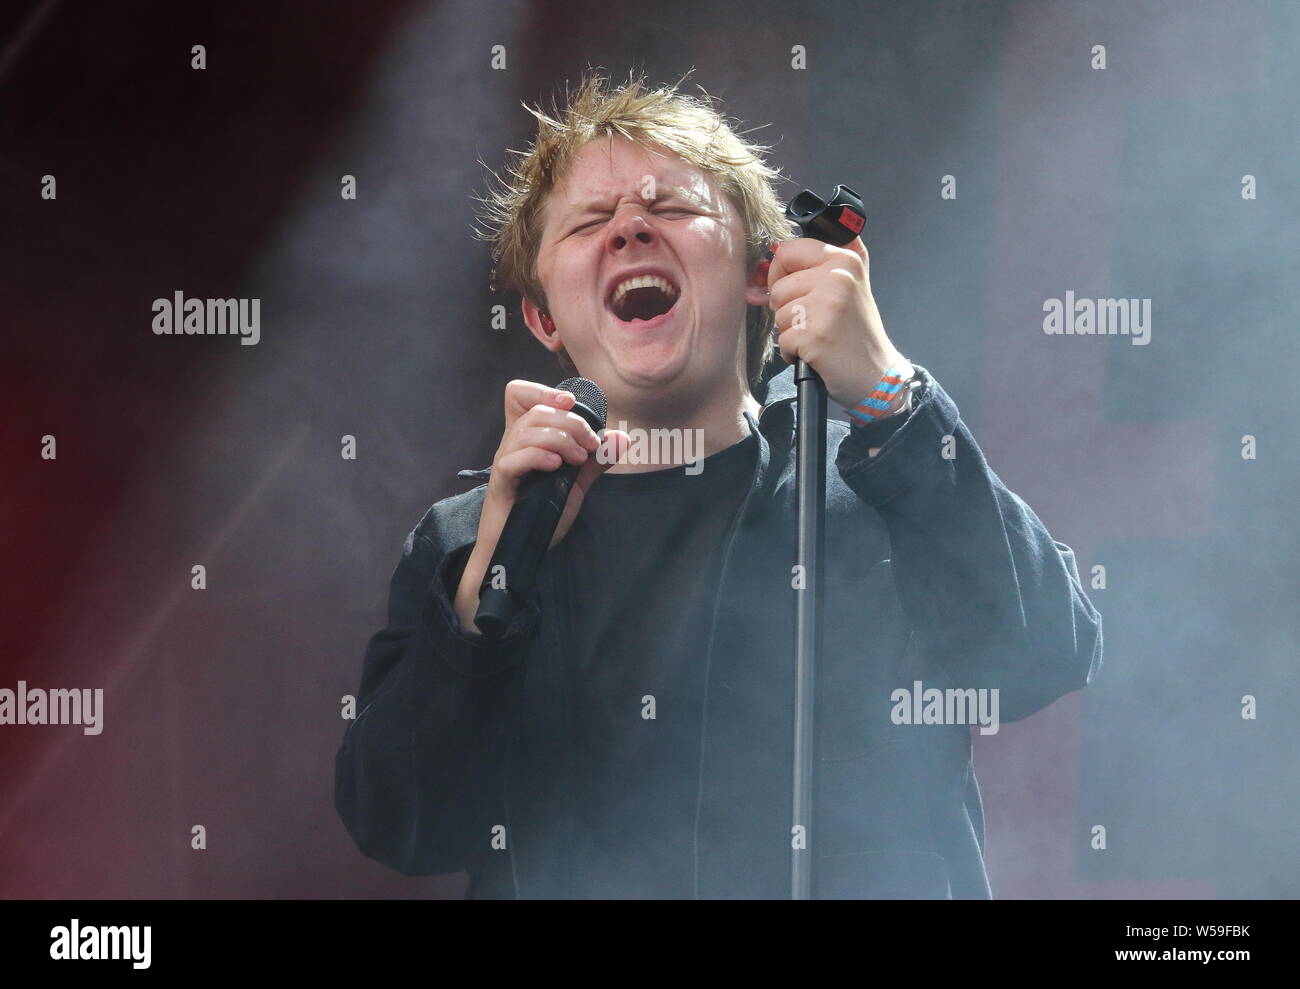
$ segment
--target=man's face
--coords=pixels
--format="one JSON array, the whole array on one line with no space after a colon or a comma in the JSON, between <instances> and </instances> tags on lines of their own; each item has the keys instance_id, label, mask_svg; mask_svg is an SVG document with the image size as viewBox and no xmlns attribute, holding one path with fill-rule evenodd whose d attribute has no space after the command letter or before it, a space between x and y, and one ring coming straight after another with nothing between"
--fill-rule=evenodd
<instances>
[{"instance_id":1,"label":"man's face","mask_svg":"<svg viewBox=\"0 0 1300 989\"><path fill-rule=\"evenodd\" d=\"M580 151L546 201L537 269L557 332L547 337L533 307L524 304L530 328L553 351L563 345L582 375L599 383L615 405L643 400L650 391L667 398L722 386L744 374L744 327L747 304L766 304L762 273L747 273L745 235L741 216L710 176L674 156L651 152L622 137L596 139Z\"/></svg>"}]
</instances>

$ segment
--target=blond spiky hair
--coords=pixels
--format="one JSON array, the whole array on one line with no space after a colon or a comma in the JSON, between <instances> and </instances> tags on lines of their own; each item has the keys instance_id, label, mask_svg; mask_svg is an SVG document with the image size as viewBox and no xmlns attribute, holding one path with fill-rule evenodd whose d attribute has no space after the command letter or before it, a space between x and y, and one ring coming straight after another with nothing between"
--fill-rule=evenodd
<instances>
[{"instance_id":1,"label":"blond spiky hair","mask_svg":"<svg viewBox=\"0 0 1300 989\"><path fill-rule=\"evenodd\" d=\"M784 177L761 157L771 148L746 141L714 107L714 99L701 90L702 98L679 92L682 79L672 86L649 89L643 75L629 74L628 83L616 86L598 72L588 71L575 90L566 89L564 108L553 103L551 112L523 105L538 121L537 137L525 152L510 150L505 179L486 167L496 185L476 200L482 205L476 235L492 244L492 289L513 289L545 312L549 306L535 271L542 234L544 203L578 151L596 137L620 135L639 144L668 152L712 176L740 214L746 231L748 268L760 261L771 242L789 239L791 230L774 188ZM755 386L773 345L773 314L767 306L749 306L746 321L746 360L748 381ZM577 373L566 353L560 351L561 363L570 373Z\"/></svg>"}]
</instances>

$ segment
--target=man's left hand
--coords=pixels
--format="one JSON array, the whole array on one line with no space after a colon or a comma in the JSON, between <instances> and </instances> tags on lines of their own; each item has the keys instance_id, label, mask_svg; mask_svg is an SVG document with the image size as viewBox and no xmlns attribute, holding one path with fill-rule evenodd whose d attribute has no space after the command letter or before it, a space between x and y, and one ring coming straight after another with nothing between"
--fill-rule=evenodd
<instances>
[{"instance_id":1,"label":"man's left hand","mask_svg":"<svg viewBox=\"0 0 1300 989\"><path fill-rule=\"evenodd\" d=\"M821 376L830 398L849 409L869 396L889 368L901 368L905 378L911 375L911 366L888 338L871 290L869 256L859 237L840 248L811 238L796 238L777 244L768 270L769 303L774 312L782 356L789 365L802 358Z\"/></svg>"}]
</instances>

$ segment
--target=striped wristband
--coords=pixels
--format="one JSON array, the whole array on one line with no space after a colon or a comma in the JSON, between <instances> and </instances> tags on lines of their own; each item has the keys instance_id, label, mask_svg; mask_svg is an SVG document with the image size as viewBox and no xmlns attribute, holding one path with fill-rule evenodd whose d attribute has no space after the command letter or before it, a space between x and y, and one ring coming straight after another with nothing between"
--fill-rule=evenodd
<instances>
[{"instance_id":1,"label":"striped wristband","mask_svg":"<svg viewBox=\"0 0 1300 989\"><path fill-rule=\"evenodd\" d=\"M856 406L847 410L854 419L856 424L871 424L901 408L900 395L905 401L908 379L902 377L907 365L897 366L888 369L872 393Z\"/></svg>"}]
</instances>

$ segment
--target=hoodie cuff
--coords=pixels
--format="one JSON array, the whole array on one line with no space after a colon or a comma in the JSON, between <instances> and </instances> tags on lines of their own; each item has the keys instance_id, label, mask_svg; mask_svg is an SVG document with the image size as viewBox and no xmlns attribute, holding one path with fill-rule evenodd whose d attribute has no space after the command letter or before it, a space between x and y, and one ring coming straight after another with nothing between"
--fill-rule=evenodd
<instances>
[{"instance_id":1,"label":"hoodie cuff","mask_svg":"<svg viewBox=\"0 0 1300 989\"><path fill-rule=\"evenodd\" d=\"M839 448L836 465L845 483L870 505L880 506L932 478L943 476L945 463L943 453L958 429L959 413L955 405L926 369L914 364L920 384L912 390L913 408L909 414L897 416L898 422L887 420L851 429ZM881 448L875 457L870 456L869 449Z\"/></svg>"},{"instance_id":2,"label":"hoodie cuff","mask_svg":"<svg viewBox=\"0 0 1300 989\"><path fill-rule=\"evenodd\" d=\"M442 656L451 667L461 674L472 676L499 673L521 662L527 646L540 625L540 609L534 600L512 618L503 636L496 640L488 640L480 633L465 629L454 611L454 595L475 544L469 543L446 554L440 563L431 581L421 622L430 638L436 655Z\"/></svg>"}]
</instances>

